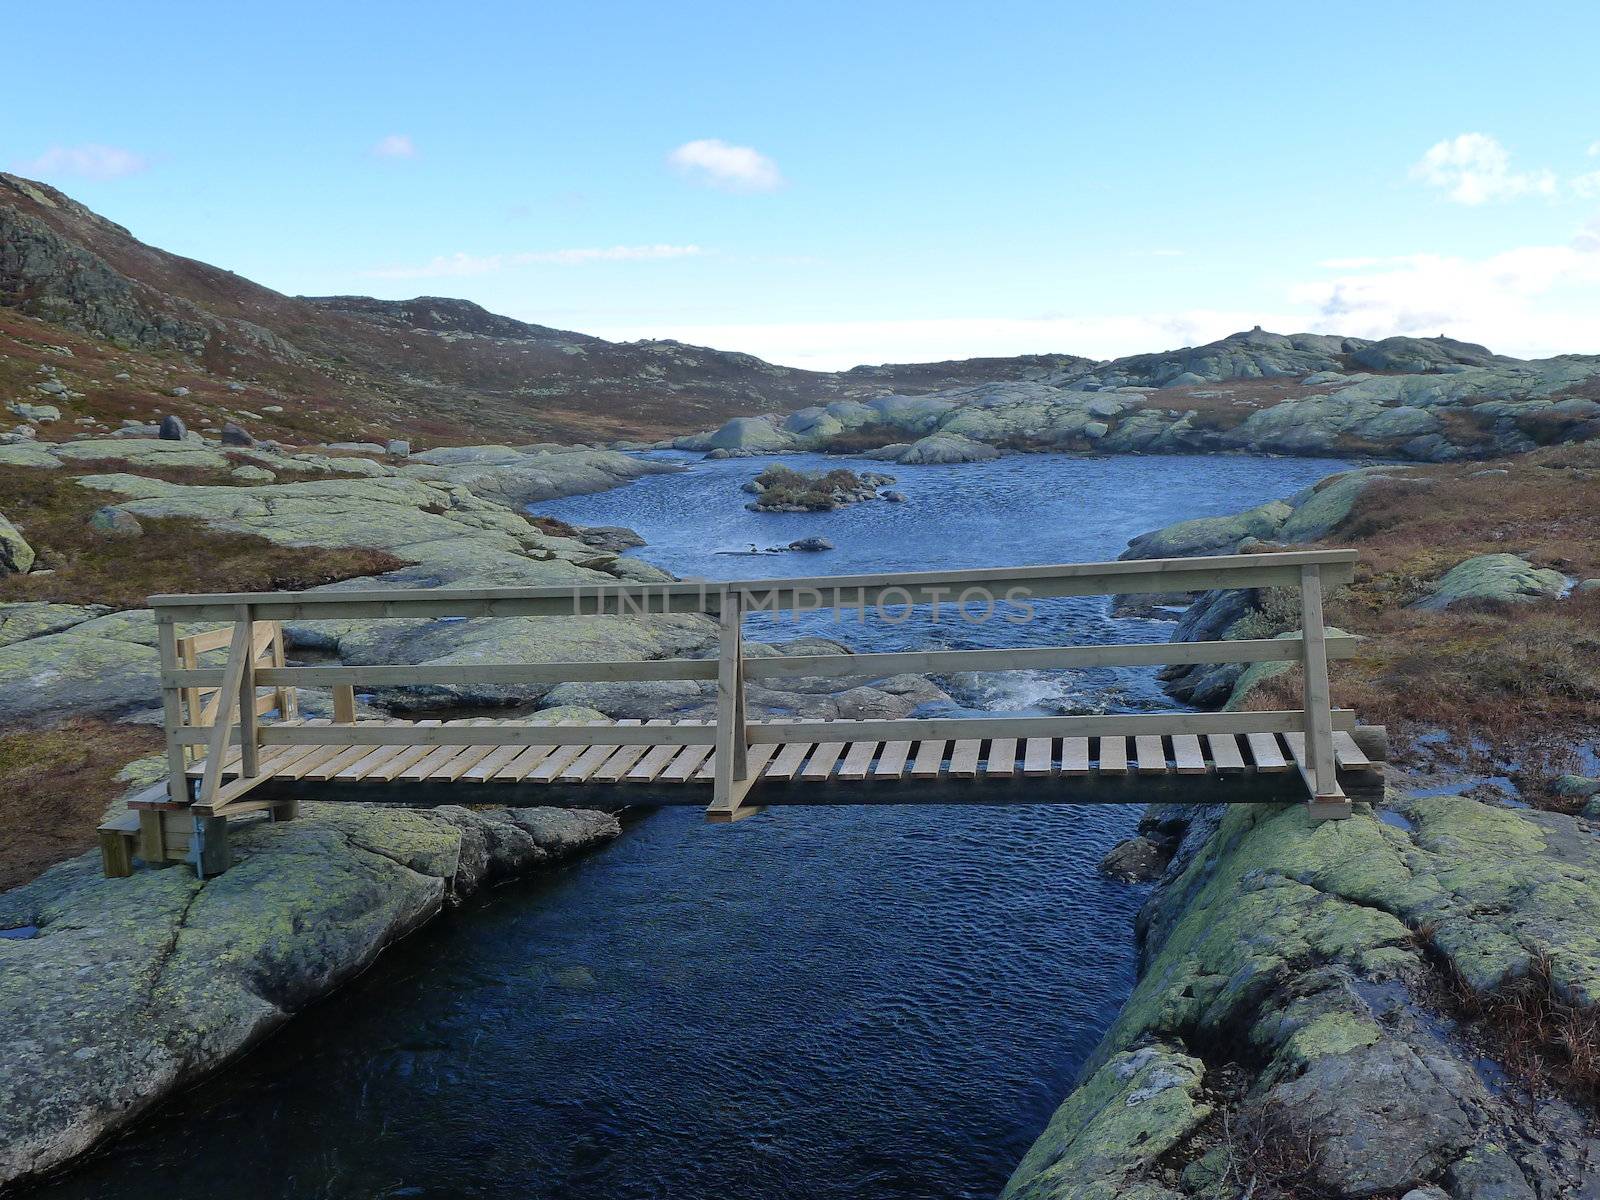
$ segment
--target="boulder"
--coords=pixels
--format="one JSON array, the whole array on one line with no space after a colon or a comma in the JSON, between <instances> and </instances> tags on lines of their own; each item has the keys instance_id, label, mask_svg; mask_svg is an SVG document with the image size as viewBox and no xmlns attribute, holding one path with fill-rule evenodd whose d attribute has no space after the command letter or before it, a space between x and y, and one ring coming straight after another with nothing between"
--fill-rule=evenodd
<instances>
[{"instance_id":1,"label":"boulder","mask_svg":"<svg viewBox=\"0 0 1600 1200\"><path fill-rule=\"evenodd\" d=\"M1223 516L1190 519L1135 537L1120 557L1126 559L1156 559L1232 552L1246 536L1275 541L1280 528L1294 511L1285 501L1271 501L1240 513Z\"/></svg>"},{"instance_id":2,"label":"boulder","mask_svg":"<svg viewBox=\"0 0 1600 1200\"><path fill-rule=\"evenodd\" d=\"M1138 835L1121 842L1105 855L1098 864L1098 870L1112 878L1125 882L1152 882L1161 877L1171 856L1172 846L1143 835Z\"/></svg>"},{"instance_id":3,"label":"boulder","mask_svg":"<svg viewBox=\"0 0 1600 1200\"><path fill-rule=\"evenodd\" d=\"M269 484L275 482L277 477L273 472L262 467L246 464L234 468L229 472L230 476L244 483L257 484Z\"/></svg>"},{"instance_id":4,"label":"boulder","mask_svg":"<svg viewBox=\"0 0 1600 1200\"><path fill-rule=\"evenodd\" d=\"M36 405L18 401L9 403L7 407L10 412L25 421L39 423L46 423L60 420L61 414L60 409L54 405L42 404Z\"/></svg>"},{"instance_id":5,"label":"boulder","mask_svg":"<svg viewBox=\"0 0 1600 1200\"><path fill-rule=\"evenodd\" d=\"M35 552L17 528L4 514L0 512L0 574L19 573L27 573L33 566L35 559Z\"/></svg>"},{"instance_id":6,"label":"boulder","mask_svg":"<svg viewBox=\"0 0 1600 1200\"><path fill-rule=\"evenodd\" d=\"M794 445L794 439L776 427L770 420L760 417L735 417L726 422L699 448L712 449L763 451L788 449Z\"/></svg>"},{"instance_id":7,"label":"boulder","mask_svg":"<svg viewBox=\"0 0 1600 1200\"><path fill-rule=\"evenodd\" d=\"M949 464L987 461L999 457L1000 453L994 446L974 441L959 434L939 432L920 439L914 443L899 457L898 461L905 464Z\"/></svg>"},{"instance_id":8,"label":"boulder","mask_svg":"<svg viewBox=\"0 0 1600 1200\"><path fill-rule=\"evenodd\" d=\"M224 446L243 447L251 447L255 445L255 440L243 427L232 421L228 421L223 426L220 437L221 442Z\"/></svg>"},{"instance_id":9,"label":"boulder","mask_svg":"<svg viewBox=\"0 0 1600 1200\"><path fill-rule=\"evenodd\" d=\"M817 536L811 536L790 542L787 548L794 551L817 552L831 550L835 548L834 544L825 537Z\"/></svg>"},{"instance_id":10,"label":"boulder","mask_svg":"<svg viewBox=\"0 0 1600 1200\"><path fill-rule=\"evenodd\" d=\"M1509 553L1496 553L1476 556L1457 564L1434 584L1432 592L1411 606L1420 609L1443 609L1465 601L1516 603L1558 597L1564 592L1568 581L1559 571L1538 568L1517 556Z\"/></svg>"},{"instance_id":11,"label":"boulder","mask_svg":"<svg viewBox=\"0 0 1600 1200\"><path fill-rule=\"evenodd\" d=\"M411 452L411 445L409 441L404 439L389 439L385 445L384 450L390 457L403 458L408 457Z\"/></svg>"},{"instance_id":12,"label":"boulder","mask_svg":"<svg viewBox=\"0 0 1600 1200\"><path fill-rule=\"evenodd\" d=\"M132 538L142 536L145 532L143 527L132 514L112 506L106 506L96 511L90 519L89 526L96 532L106 536Z\"/></svg>"}]
</instances>

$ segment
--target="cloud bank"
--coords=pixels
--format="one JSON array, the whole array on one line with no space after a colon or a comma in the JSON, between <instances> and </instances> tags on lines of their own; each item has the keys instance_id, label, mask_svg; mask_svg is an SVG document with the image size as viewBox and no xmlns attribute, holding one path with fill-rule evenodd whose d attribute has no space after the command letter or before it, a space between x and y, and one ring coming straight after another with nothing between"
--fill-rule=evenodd
<instances>
[{"instance_id":1,"label":"cloud bank","mask_svg":"<svg viewBox=\"0 0 1600 1200\"><path fill-rule=\"evenodd\" d=\"M35 158L17 162L15 168L19 174L41 177L71 177L101 181L112 180L132 175L147 169L151 163L145 156L123 148L100 144L85 144L76 146L54 145Z\"/></svg>"},{"instance_id":2,"label":"cloud bank","mask_svg":"<svg viewBox=\"0 0 1600 1200\"><path fill-rule=\"evenodd\" d=\"M698 245L653 244L649 245L619 245L602 248L580 248L481 256L461 252L436 257L424 264L377 268L364 272L367 277L387 279L411 279L479 276L514 268L535 265L582 265L600 262L622 262L666 260L700 256L706 252Z\"/></svg>"}]
</instances>

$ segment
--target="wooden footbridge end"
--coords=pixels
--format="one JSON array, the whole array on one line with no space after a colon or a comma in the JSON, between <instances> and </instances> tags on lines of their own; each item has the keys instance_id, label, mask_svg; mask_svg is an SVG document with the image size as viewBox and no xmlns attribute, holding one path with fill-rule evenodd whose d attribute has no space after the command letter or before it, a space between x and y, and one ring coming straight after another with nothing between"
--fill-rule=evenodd
<instances>
[{"instance_id":1,"label":"wooden footbridge end","mask_svg":"<svg viewBox=\"0 0 1600 1200\"><path fill-rule=\"evenodd\" d=\"M1152 800L1157 780L1183 794L1246 802L1289 799L1278 774L1287 771L1313 820L1344 818L1380 777L1382 735L1332 707L1327 663L1354 655L1359 639L1325 632L1323 590L1353 577L1354 551L1302 551L1197 558L782 580L369 592L346 591L151 597L158 628L169 779L130 801L130 814L101 828L106 873L126 874L135 856L153 864L188 860L203 877L228 867L228 820L254 813L292 820L302 797L408 803L569 803L595 807L695 803L713 823L739 822L773 803L1055 803ZM844 721L748 721L746 687L783 678L1094 668L1198 663L1284 663L1303 667L1302 708L1269 712L987 717ZM747 657L741 632L746 614L826 609L864 619L917 605L955 606L958 619L1025 624L1035 600L1067 596L1188 593L1226 587L1299 589L1303 633L1280 639ZM287 620L628 615L703 612L720 623L716 659L508 664L288 666L280 624ZM535 721L357 721L355 686L520 685L627 680L692 680L715 684L716 721L630 721L552 726ZM294 697L301 686L332 689L332 718L301 719ZM224 625L180 638L180 623ZM227 648L221 665L203 659Z\"/></svg>"}]
</instances>

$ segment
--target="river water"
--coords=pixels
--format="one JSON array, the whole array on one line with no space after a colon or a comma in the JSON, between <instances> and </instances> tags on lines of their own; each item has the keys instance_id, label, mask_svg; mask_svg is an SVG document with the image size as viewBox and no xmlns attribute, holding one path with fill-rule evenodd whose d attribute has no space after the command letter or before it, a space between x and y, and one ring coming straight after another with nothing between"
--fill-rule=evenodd
<instances>
[{"instance_id":1,"label":"river water","mask_svg":"<svg viewBox=\"0 0 1600 1200\"><path fill-rule=\"evenodd\" d=\"M103 1155L41 1190L53 1197L569 1197L782 1200L992 1197L1063 1096L1133 982L1132 920L1143 890L1103 880L1094 864L1137 824L1133 808L1042 806L1001 808L881 807L776 810L733 826L706 826L693 811L671 809L632 821L617 842L555 874L498 889L398 946L361 980L306 1015L219 1079L178 1099ZM638 554L683 576L726 578L992 566L1114 558L1130 536L1181 518L1227 512L1293 491L1349 464L1323 459L1014 456L982 465L888 468L907 503L874 502L826 514L751 514L738 487L773 459L697 462L686 472L535 508L581 524L629 524L650 541ZM825 634L860 648L1161 640L1164 622L1113 617L1101 598L1042 603L1032 625L907 622L752 621L752 637ZM1148 669L951 680L960 709L1055 712L1168 706ZM820 533L835 551L752 556L736 552ZM811 470L842 463L797 454L781 460Z\"/></svg>"}]
</instances>

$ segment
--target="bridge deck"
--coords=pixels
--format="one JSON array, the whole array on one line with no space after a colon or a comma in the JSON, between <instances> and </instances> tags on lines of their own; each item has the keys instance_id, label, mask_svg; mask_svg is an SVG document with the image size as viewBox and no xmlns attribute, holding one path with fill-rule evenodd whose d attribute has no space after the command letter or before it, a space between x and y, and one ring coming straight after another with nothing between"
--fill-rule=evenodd
<instances>
[{"instance_id":1,"label":"bridge deck","mask_svg":"<svg viewBox=\"0 0 1600 1200\"><path fill-rule=\"evenodd\" d=\"M590 797L595 804L704 804L703 790L716 779L716 754L712 745L671 742L624 745L561 742L559 724L522 721L464 720L443 723L455 727L549 728L549 741L542 744L379 745L276 745L260 754L257 777L242 779L240 748L231 748L224 760L221 787L212 801L185 806L164 794L132 802L135 809L191 808L202 816L225 816L271 807L282 796L300 794L378 800L415 793L419 784L433 797L445 795L436 785L451 785L447 803L496 802L504 786L578 785L620 788L653 783L650 796ZM762 803L763 784L791 785L785 803L804 803L807 785L1014 781L1062 777L1093 781L1131 781L1156 776L1214 776L1277 775L1305 768L1303 733L1195 734L921 740L857 740L851 736L853 721L839 721L836 741L754 744L747 753L753 805ZM1347 730L1333 734L1335 757L1342 777L1375 776L1377 767ZM708 721L617 721L618 725L709 727ZM427 727L441 722L372 721L355 727ZM1084 799L1075 791L1037 792L1038 802ZM205 760L188 768L191 780L205 777ZM315 726L331 722L310 719L283 724ZM679 799L667 793L680 785L691 785Z\"/></svg>"}]
</instances>

